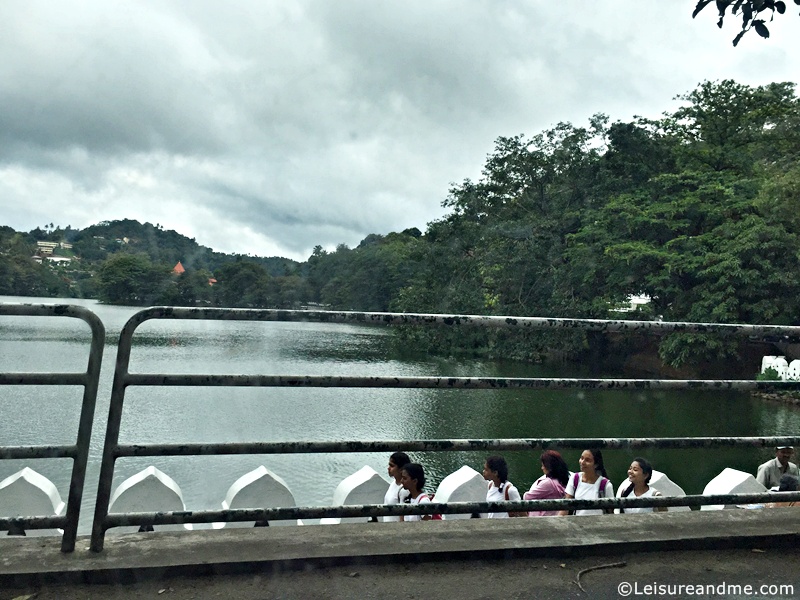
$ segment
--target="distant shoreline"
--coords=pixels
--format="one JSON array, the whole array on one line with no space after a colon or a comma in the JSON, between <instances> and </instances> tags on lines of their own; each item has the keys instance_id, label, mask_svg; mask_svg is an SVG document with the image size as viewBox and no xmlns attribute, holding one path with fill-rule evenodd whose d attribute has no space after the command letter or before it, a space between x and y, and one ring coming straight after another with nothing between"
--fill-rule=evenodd
<instances>
[{"instance_id":1,"label":"distant shoreline","mask_svg":"<svg viewBox=\"0 0 800 600\"><path fill-rule=\"evenodd\" d=\"M752 396L766 401L790 405L800 407L800 392L775 392L753 391Z\"/></svg>"}]
</instances>

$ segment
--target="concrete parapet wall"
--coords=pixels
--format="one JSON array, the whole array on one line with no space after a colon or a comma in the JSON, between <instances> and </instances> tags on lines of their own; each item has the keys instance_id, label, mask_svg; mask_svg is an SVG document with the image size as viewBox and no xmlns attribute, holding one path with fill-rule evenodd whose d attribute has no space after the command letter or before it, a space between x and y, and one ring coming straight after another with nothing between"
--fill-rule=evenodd
<instances>
[{"instance_id":1,"label":"concrete parapet wall","mask_svg":"<svg viewBox=\"0 0 800 600\"><path fill-rule=\"evenodd\" d=\"M387 562L473 559L480 557L609 555L640 551L701 549L798 547L800 543L800 511L789 509L768 509L622 515L607 515L592 517L563 517L368 524L346 524L333 527L318 526L239 529L232 530L130 534L108 538L104 552L89 552L89 537L80 536L74 553L60 553L58 539L0 538L0 582L45 581L122 582L172 574L200 574L240 572L255 568L298 568L312 563L325 565Z\"/></svg>"}]
</instances>

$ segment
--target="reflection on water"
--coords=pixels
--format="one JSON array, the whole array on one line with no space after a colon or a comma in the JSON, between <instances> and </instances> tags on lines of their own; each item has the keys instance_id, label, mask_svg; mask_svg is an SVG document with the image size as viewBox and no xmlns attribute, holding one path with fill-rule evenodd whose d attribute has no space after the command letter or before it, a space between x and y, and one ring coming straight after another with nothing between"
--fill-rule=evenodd
<instances>
[{"instance_id":1,"label":"reflection on water","mask_svg":"<svg viewBox=\"0 0 800 600\"><path fill-rule=\"evenodd\" d=\"M790 407L764 403L742 393L713 391L446 390L237 388L128 388L120 439L124 443L232 442L309 440L479 438L646 437L794 434L800 426L800 412ZM131 362L133 372L314 375L573 377L600 375L587 369L495 362L394 355L386 329L334 324L179 321L148 321L137 330ZM173 457L119 460L114 485L151 463L172 476L182 488L188 509L218 509L229 486L242 474L263 464L285 479L300 505L328 504L339 481L365 464L385 473L386 455L345 453L321 455ZM88 326L77 320L35 317L7 317L0 320L0 371L84 371L90 338ZM0 387L0 438L5 445L73 444L82 389L38 386ZM771 452L723 449L688 451L651 450L646 455L689 493L700 493L706 482L728 466L752 472ZM74 301L92 309L106 325L107 337L80 532L87 533L92 515L118 334L136 308L101 306L92 301ZM415 455L427 469L432 489L446 475L466 463L480 471L485 454L456 452ZM529 452L506 453L513 481L523 490L541 474L536 456ZM31 466L52 479L66 498L70 460L38 461ZM606 461L612 481L618 485L634 455L628 451L606 452ZM23 466L19 461L0 461L0 480ZM571 468L576 469L580 449L563 452ZM32 302L39 299L6 299L0 300Z\"/></svg>"}]
</instances>

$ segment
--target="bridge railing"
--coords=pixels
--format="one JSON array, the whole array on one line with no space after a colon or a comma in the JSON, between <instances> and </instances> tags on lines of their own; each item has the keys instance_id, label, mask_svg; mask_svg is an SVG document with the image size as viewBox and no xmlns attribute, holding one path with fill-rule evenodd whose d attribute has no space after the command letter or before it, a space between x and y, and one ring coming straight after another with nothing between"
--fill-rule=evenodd
<instances>
[{"instance_id":1,"label":"bridge railing","mask_svg":"<svg viewBox=\"0 0 800 600\"><path fill-rule=\"evenodd\" d=\"M63 528L62 552L74 551L86 474L90 443L105 336L104 326L96 315L82 306L64 305L0 304L0 317L28 316L41 317L61 317L78 319L87 323L91 331L91 340L86 371L77 373L59 372L0 372L0 386L83 386L83 393L76 442L68 445L0 446L0 459L27 459L72 458L73 464L65 514L60 516L12 517L0 517L0 530L22 531L26 529Z\"/></svg>"},{"instance_id":2,"label":"bridge railing","mask_svg":"<svg viewBox=\"0 0 800 600\"><path fill-rule=\"evenodd\" d=\"M776 382L744 380L583 379L559 378L535 378L255 375L129 373L129 364L134 333L141 324L152 319L181 319L247 321L299 321L384 326L401 325L453 327L486 327L528 330L575 330L661 335L674 332L711 334L755 339L780 338L789 341L800 340L800 327L759 325L519 317L350 312L151 307L131 316L120 334L90 545L92 551L102 551L106 529L117 526L336 517L351 517L441 513L446 514L516 510L550 510L617 507L674 506L760 502L777 499L771 494L584 500L541 500L509 504L495 503L342 506L114 514L108 512L115 462L118 458L140 456L188 456L234 454L266 454L415 451L516 450L553 447L568 448L624 448L647 447L670 448L703 448L729 446L767 447L800 444L800 436L744 438L666 438L463 440L411 440L186 444L119 444L119 435L126 389L131 386L368 388L487 389L519 388L538 389L614 389L799 390L800 382ZM782 499L800 499L800 493L790 493Z\"/></svg>"}]
</instances>

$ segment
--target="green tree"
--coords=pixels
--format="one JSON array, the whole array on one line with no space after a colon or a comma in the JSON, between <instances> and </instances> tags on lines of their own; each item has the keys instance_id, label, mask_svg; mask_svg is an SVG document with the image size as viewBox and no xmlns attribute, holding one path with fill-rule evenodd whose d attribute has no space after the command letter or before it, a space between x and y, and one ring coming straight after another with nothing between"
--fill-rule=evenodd
<instances>
[{"instance_id":1,"label":"green tree","mask_svg":"<svg viewBox=\"0 0 800 600\"><path fill-rule=\"evenodd\" d=\"M571 236L567 257L578 288L595 295L595 310L617 304L630 294L649 294L654 312L668 320L789 324L795 322L800 294L797 253L799 228L791 206L796 200L796 135L788 124L797 122L798 102L789 83L752 88L725 81L717 83L704 82L695 92L679 97L689 103L657 123L649 124L653 144L663 144L674 156L673 166L615 197L593 212L579 232ZM737 344L717 337L674 335L665 338L659 351L673 365L737 354Z\"/></svg>"},{"instance_id":2,"label":"green tree","mask_svg":"<svg viewBox=\"0 0 800 600\"><path fill-rule=\"evenodd\" d=\"M241 259L234 262L226 263L216 271L216 278L218 282L213 288L216 304L227 307L239 307L266 308L275 306L274 289L270 281L270 277L265 267L254 261Z\"/></svg>"},{"instance_id":3,"label":"green tree","mask_svg":"<svg viewBox=\"0 0 800 600\"><path fill-rule=\"evenodd\" d=\"M39 264L32 259L35 249L35 244L30 236L19 233L8 227L2 226L0 230L0 294L9 295L50 297L55 296L70 296L70 291L68 283L46 264Z\"/></svg>"},{"instance_id":4,"label":"green tree","mask_svg":"<svg viewBox=\"0 0 800 600\"><path fill-rule=\"evenodd\" d=\"M119 252L112 255L102 263L97 273L97 287L101 300L113 304L136 305L153 304L159 295L159 290L168 279L170 272L166 266L153 265L148 257L142 254L131 254L124 252Z\"/></svg>"},{"instance_id":5,"label":"green tree","mask_svg":"<svg viewBox=\"0 0 800 600\"><path fill-rule=\"evenodd\" d=\"M385 236L371 233L353 250L341 243L332 254L317 246L309 260L309 285L316 290L315 300L338 309L373 311L388 311L399 290L408 285L417 268L415 248L425 242L412 231L400 233L390 233Z\"/></svg>"}]
</instances>

